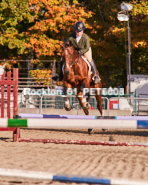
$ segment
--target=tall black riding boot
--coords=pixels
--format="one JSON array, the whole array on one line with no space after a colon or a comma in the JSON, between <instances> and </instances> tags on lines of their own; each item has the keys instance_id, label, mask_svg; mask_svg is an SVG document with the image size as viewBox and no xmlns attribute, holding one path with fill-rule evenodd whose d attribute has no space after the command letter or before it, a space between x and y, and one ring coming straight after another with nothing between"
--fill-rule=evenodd
<instances>
[{"instance_id":1,"label":"tall black riding boot","mask_svg":"<svg viewBox=\"0 0 148 185\"><path fill-rule=\"evenodd\" d=\"M92 59L91 63L91 67L93 74L94 83L100 83L100 79L101 80L97 73L97 69L93 59Z\"/></svg>"},{"instance_id":2,"label":"tall black riding boot","mask_svg":"<svg viewBox=\"0 0 148 185\"><path fill-rule=\"evenodd\" d=\"M59 64L60 64L59 73L60 74L57 74L51 78L55 81L62 81L63 79L63 70L62 72L63 61L61 60Z\"/></svg>"}]
</instances>

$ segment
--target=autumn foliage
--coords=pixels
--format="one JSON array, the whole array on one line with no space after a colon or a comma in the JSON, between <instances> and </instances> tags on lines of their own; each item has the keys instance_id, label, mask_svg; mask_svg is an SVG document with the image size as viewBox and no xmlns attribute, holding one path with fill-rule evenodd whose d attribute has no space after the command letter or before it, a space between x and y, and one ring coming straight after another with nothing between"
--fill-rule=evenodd
<instances>
[{"instance_id":1,"label":"autumn foliage","mask_svg":"<svg viewBox=\"0 0 148 185\"><path fill-rule=\"evenodd\" d=\"M35 82L37 82L36 86L37 84L37 86L40 85L50 85L51 81L51 70L47 70L47 69L42 70L36 69L38 70L32 70L28 71L30 72L30 77L33 78L34 78Z\"/></svg>"},{"instance_id":2,"label":"autumn foliage","mask_svg":"<svg viewBox=\"0 0 148 185\"><path fill-rule=\"evenodd\" d=\"M85 24L86 30L85 32L89 35L94 59L100 74L104 86L110 86L108 85L117 86L126 85L127 65L126 55L127 53L127 22L121 22L117 20L117 14L121 9L121 0L50 0L1 0L0 5L0 58L13 59L25 59L30 57L30 59L34 58L41 59L54 59L59 60L61 51L59 43L63 41L69 33L73 32L73 26L77 21L82 20ZM134 7L130 13L131 40L131 49L132 73L148 74L148 67L147 63L148 59L148 39L147 35L148 19L148 4L147 0L128 0L127 2L131 4Z\"/></svg>"}]
</instances>

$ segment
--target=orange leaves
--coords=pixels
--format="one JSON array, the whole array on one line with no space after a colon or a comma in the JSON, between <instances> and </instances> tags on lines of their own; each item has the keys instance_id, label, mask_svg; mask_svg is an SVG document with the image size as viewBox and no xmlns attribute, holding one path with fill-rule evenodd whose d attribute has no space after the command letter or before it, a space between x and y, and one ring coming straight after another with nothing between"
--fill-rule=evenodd
<instances>
[{"instance_id":1,"label":"orange leaves","mask_svg":"<svg viewBox=\"0 0 148 185\"><path fill-rule=\"evenodd\" d=\"M37 36L39 35L35 34L30 38L30 42L28 43L26 43L26 47L28 48L32 47L38 57L41 56L51 56L55 54L53 53L57 50L60 51L60 47L58 45L58 41L53 40L55 39L50 39L45 35Z\"/></svg>"},{"instance_id":2,"label":"orange leaves","mask_svg":"<svg viewBox=\"0 0 148 185\"><path fill-rule=\"evenodd\" d=\"M143 39L143 41L133 42L131 43L135 46L134 47L138 48L139 47L145 47L147 45L147 41L146 43Z\"/></svg>"},{"instance_id":3,"label":"orange leaves","mask_svg":"<svg viewBox=\"0 0 148 185\"><path fill-rule=\"evenodd\" d=\"M52 71L50 70L44 69L40 70L38 69L36 70L32 70L28 71L30 72L30 77L35 78L39 78L34 80L36 81L37 83L38 81L38 85L50 85L51 81L51 75Z\"/></svg>"},{"instance_id":4,"label":"orange leaves","mask_svg":"<svg viewBox=\"0 0 148 185\"><path fill-rule=\"evenodd\" d=\"M34 38L30 38L30 44L33 45L36 43L35 39Z\"/></svg>"},{"instance_id":5,"label":"orange leaves","mask_svg":"<svg viewBox=\"0 0 148 185\"><path fill-rule=\"evenodd\" d=\"M61 12L61 10L59 6L53 6L53 11L56 12Z\"/></svg>"},{"instance_id":6,"label":"orange leaves","mask_svg":"<svg viewBox=\"0 0 148 185\"><path fill-rule=\"evenodd\" d=\"M64 40L67 35L72 31L73 31L73 27L76 21L81 20L85 22L87 17L91 17L92 16L92 12L88 12L82 7L78 4L78 1L73 1L72 7L70 4L69 6L69 0L63 0L65 1L59 0L29 0L29 5L34 13L35 13L35 19L36 17L35 23L33 26L28 29L28 37L30 37L30 41L26 42L26 47L29 48L31 47L36 53L37 56L52 56L56 54L60 55L60 49L61 51L58 41L60 40ZM90 29L93 28L86 24L87 29L88 28Z\"/></svg>"}]
</instances>

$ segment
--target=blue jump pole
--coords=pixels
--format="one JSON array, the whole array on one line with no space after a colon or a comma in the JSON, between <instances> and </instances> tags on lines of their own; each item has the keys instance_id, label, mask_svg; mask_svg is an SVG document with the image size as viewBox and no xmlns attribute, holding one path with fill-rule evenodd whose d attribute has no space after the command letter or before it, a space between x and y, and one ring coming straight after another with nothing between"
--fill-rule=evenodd
<instances>
[{"instance_id":1,"label":"blue jump pole","mask_svg":"<svg viewBox=\"0 0 148 185\"><path fill-rule=\"evenodd\" d=\"M96 119L109 119L124 120L148 120L148 116L96 116L80 115L55 115L39 114L33 114L25 113L21 113L18 115L22 117L20 118L54 118L58 119L56 118L63 119L93 119L91 120Z\"/></svg>"}]
</instances>

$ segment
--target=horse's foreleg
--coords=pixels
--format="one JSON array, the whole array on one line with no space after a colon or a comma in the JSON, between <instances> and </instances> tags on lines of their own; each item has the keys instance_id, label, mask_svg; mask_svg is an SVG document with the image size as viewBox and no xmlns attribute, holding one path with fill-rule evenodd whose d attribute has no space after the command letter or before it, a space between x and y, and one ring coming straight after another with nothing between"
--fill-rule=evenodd
<instances>
[{"instance_id":1,"label":"horse's foreleg","mask_svg":"<svg viewBox=\"0 0 148 185\"><path fill-rule=\"evenodd\" d=\"M81 90L83 93L82 92L83 95L82 100L83 106L85 109L89 109L91 106L90 105L87 101L86 97L87 93L89 97L89 93L90 83L88 78L85 78L83 81L83 82L81 86Z\"/></svg>"},{"instance_id":2,"label":"horse's foreleg","mask_svg":"<svg viewBox=\"0 0 148 185\"><path fill-rule=\"evenodd\" d=\"M69 99L67 95L67 89L72 87L69 86L71 85L65 84L64 85L64 89L63 90L65 97L65 105L64 106L66 111L70 111L72 107L71 107Z\"/></svg>"},{"instance_id":3,"label":"horse's foreleg","mask_svg":"<svg viewBox=\"0 0 148 185\"><path fill-rule=\"evenodd\" d=\"M68 97L66 95L65 100L65 106L64 106L66 111L70 111L72 107L71 108L70 102Z\"/></svg>"}]
</instances>

